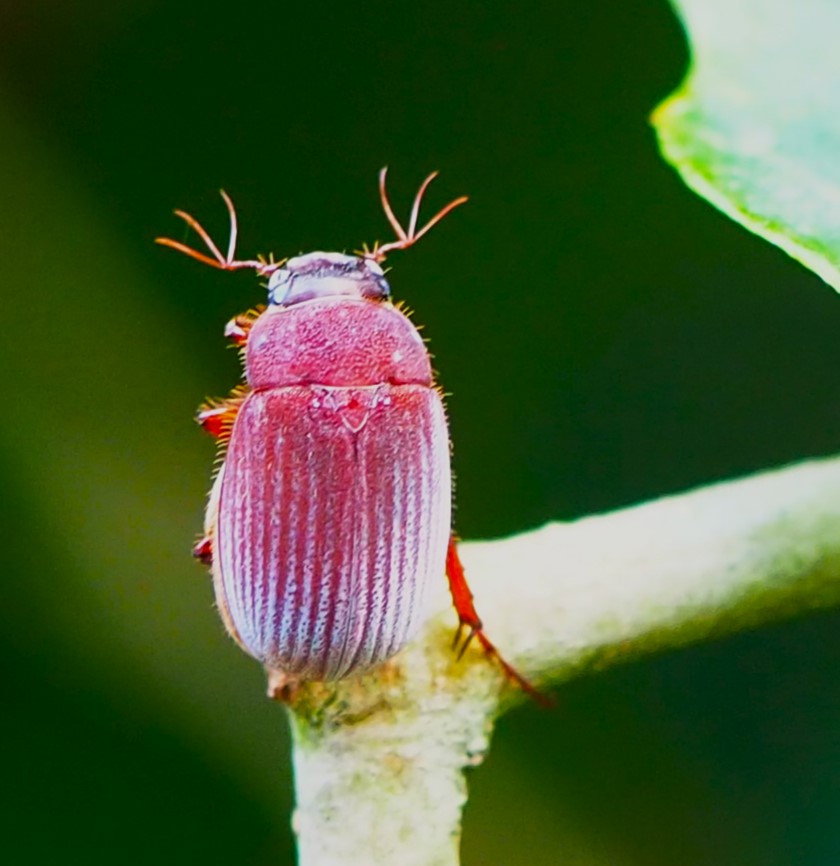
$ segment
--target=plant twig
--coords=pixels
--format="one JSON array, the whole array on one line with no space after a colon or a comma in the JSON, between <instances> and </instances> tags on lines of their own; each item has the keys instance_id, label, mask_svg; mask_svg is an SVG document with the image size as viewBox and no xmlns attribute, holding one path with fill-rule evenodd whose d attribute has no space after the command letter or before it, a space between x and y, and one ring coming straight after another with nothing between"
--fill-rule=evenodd
<instances>
[{"instance_id":1,"label":"plant twig","mask_svg":"<svg viewBox=\"0 0 840 866\"><path fill-rule=\"evenodd\" d=\"M798 465L565 524L557 523L507 539L463 544L462 553L488 633L511 661L543 687L647 653L746 628L840 601L840 457ZM497 668L473 650L458 664L450 651L454 625L442 581L432 616L419 639L382 669L335 685L311 684L300 689L291 705L297 799L295 820L301 866L457 866L461 811L467 795L463 769L480 763L488 747L494 718L523 697L504 683Z\"/></svg>"}]
</instances>

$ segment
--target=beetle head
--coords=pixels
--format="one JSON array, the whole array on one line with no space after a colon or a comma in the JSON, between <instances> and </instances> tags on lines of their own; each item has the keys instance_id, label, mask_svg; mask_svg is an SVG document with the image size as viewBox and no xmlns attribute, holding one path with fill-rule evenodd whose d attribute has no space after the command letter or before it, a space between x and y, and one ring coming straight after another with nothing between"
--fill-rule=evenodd
<instances>
[{"instance_id":1,"label":"beetle head","mask_svg":"<svg viewBox=\"0 0 840 866\"><path fill-rule=\"evenodd\" d=\"M390 296L390 288L378 263L368 258L337 253L315 252L292 258L270 275L268 286L268 304L287 306L317 298L345 296L375 300L384 300Z\"/></svg>"}]
</instances>

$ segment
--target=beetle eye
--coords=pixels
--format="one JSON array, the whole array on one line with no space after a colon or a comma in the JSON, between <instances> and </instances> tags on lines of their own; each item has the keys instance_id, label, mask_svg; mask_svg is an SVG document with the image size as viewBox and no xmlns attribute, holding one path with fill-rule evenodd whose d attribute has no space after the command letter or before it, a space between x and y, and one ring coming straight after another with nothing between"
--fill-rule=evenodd
<instances>
[{"instance_id":1,"label":"beetle eye","mask_svg":"<svg viewBox=\"0 0 840 866\"><path fill-rule=\"evenodd\" d=\"M276 305L283 305L291 287L291 280L292 274L286 268L281 268L270 275L267 288L269 304Z\"/></svg>"}]
</instances>

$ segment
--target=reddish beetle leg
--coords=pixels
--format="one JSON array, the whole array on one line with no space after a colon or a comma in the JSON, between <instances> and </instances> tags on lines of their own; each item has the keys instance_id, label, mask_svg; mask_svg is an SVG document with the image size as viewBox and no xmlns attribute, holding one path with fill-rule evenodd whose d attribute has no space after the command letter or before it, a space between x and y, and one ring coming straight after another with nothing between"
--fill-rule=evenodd
<instances>
[{"instance_id":1,"label":"reddish beetle leg","mask_svg":"<svg viewBox=\"0 0 840 866\"><path fill-rule=\"evenodd\" d=\"M236 417L249 391L246 387L240 387L233 390L229 397L219 400L209 400L200 406L195 419L203 429L219 441L220 446L224 446L229 440Z\"/></svg>"},{"instance_id":2,"label":"reddish beetle leg","mask_svg":"<svg viewBox=\"0 0 840 866\"><path fill-rule=\"evenodd\" d=\"M247 342L252 326L265 309L265 305L259 305L258 307L237 315L230 320L225 327L224 334L237 348L244 348Z\"/></svg>"},{"instance_id":3,"label":"reddish beetle leg","mask_svg":"<svg viewBox=\"0 0 840 866\"><path fill-rule=\"evenodd\" d=\"M474 638L480 643L486 654L499 664L508 680L516 684L531 697L544 706L552 706L551 701L543 695L523 676L505 660L483 631L483 624L474 605L472 593L467 583L463 565L458 554L455 538L451 537L448 545L446 561L446 570L454 606L459 618L459 624L452 646L457 647L465 630L467 634L458 652L458 658L461 658Z\"/></svg>"},{"instance_id":4,"label":"reddish beetle leg","mask_svg":"<svg viewBox=\"0 0 840 866\"><path fill-rule=\"evenodd\" d=\"M200 406L196 418L200 426L217 440L219 447L219 457L223 458L226 447L231 435L234 422L249 390L245 387L241 386L234 389L230 396L222 400L209 400ZM203 534L194 545L192 551L193 556L207 566L211 566L213 561L212 523L215 519L215 509L208 507L208 513L212 512L214 518L206 520ZM217 484L214 484L211 494L211 500L218 495Z\"/></svg>"},{"instance_id":5,"label":"reddish beetle leg","mask_svg":"<svg viewBox=\"0 0 840 866\"><path fill-rule=\"evenodd\" d=\"M213 553L212 536L208 535L202 535L194 545L192 549L192 556L203 564L209 567L212 565L213 557Z\"/></svg>"}]
</instances>

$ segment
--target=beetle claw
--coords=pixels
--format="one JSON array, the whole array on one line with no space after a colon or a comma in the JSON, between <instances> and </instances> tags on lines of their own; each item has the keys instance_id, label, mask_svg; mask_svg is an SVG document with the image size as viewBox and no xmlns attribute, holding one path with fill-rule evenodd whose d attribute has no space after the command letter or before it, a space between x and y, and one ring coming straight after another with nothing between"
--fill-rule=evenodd
<instances>
[{"instance_id":1,"label":"beetle claw","mask_svg":"<svg viewBox=\"0 0 840 866\"><path fill-rule=\"evenodd\" d=\"M452 649L457 646L465 628L469 629L466 638L458 651L457 658L461 659L474 639L478 640L485 653L499 664L507 679L515 684L543 706L552 706L552 702L538 691L528 680L506 661L484 632L482 622L474 606L472 593L469 589L454 537L449 540L446 561L446 570L454 607L460 619Z\"/></svg>"},{"instance_id":2,"label":"beetle claw","mask_svg":"<svg viewBox=\"0 0 840 866\"><path fill-rule=\"evenodd\" d=\"M475 627L470 627L466 637L456 655L456 660L459 661L462 659L473 640L477 635L481 634L481 630ZM463 630L464 624L460 623L457 633L459 637Z\"/></svg>"}]
</instances>

